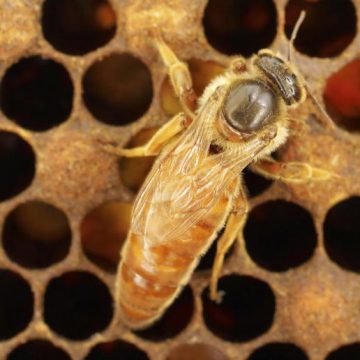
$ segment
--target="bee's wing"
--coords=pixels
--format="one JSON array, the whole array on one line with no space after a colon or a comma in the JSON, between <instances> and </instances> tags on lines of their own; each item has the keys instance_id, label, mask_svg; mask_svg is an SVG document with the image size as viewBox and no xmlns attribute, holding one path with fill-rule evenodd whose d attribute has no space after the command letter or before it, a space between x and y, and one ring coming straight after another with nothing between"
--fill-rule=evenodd
<instances>
[{"instance_id":1,"label":"bee's wing","mask_svg":"<svg viewBox=\"0 0 360 360\"><path fill-rule=\"evenodd\" d=\"M144 237L145 241L160 242L163 240L169 240L169 236L175 226L179 226L181 232L182 225L186 219L180 219L185 212L190 213L199 207L199 204L195 205L195 201L201 199L196 194L197 185L195 181L195 177L198 173L199 169L207 155L211 142L207 140L206 133L206 129L201 127L200 119L196 119L196 123L192 124L188 130L167 149L160 156L155 163L145 182L140 191L134 204L132 222L130 231Z\"/></svg>"},{"instance_id":2,"label":"bee's wing","mask_svg":"<svg viewBox=\"0 0 360 360\"><path fill-rule=\"evenodd\" d=\"M227 185L240 175L240 171L253 160L263 143L257 139L243 146L239 145L239 151L230 153L226 152L210 156L208 155L211 139L204 125L213 121L212 114L208 111L198 115L195 124L174 143L169 151L162 154L155 164L139 194L134 205L132 222L130 231L142 237L145 244L150 246L164 242L168 242L175 238L190 240L190 234L189 229L206 215L227 189Z\"/></svg>"}]
</instances>

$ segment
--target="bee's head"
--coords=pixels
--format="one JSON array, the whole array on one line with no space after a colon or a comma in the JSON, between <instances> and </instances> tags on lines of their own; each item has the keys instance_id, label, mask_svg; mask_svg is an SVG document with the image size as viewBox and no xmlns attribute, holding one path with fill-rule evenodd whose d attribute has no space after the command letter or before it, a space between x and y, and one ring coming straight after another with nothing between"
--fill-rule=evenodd
<instances>
[{"instance_id":1,"label":"bee's head","mask_svg":"<svg viewBox=\"0 0 360 360\"><path fill-rule=\"evenodd\" d=\"M274 55L270 50L261 50L252 60L253 65L259 69L269 80L270 83L275 85L285 102L288 106L300 103L305 99L305 93L304 88L299 78L285 61L281 57Z\"/></svg>"}]
</instances>

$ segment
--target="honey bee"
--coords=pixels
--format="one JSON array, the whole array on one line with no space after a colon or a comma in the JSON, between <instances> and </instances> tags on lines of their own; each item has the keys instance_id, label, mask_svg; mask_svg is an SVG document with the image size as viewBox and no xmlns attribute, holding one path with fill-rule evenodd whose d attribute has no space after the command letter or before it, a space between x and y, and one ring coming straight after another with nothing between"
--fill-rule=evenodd
<instances>
[{"instance_id":1,"label":"honey bee","mask_svg":"<svg viewBox=\"0 0 360 360\"><path fill-rule=\"evenodd\" d=\"M259 174L287 182L302 182L328 179L331 175L325 170L313 167L306 163L280 163L268 156L287 140L289 132L288 109L298 107L306 98L306 89L303 79L287 60L267 49L261 50L247 62L240 57L233 60L227 71L213 80L198 101L193 90L191 79L187 65L179 60L161 37L156 36L155 44L166 66L174 89L184 109L161 128L145 146L129 149L106 148L107 150L126 157L159 155L138 194L134 204L131 224L116 277L116 299L120 320L131 329L143 329L158 320L189 280L201 257L210 247L220 229L225 226L224 234L219 238L210 283L210 298L218 301L217 284L225 254L242 229L248 212L248 206L240 175L241 171L249 165Z\"/></svg>"}]
</instances>

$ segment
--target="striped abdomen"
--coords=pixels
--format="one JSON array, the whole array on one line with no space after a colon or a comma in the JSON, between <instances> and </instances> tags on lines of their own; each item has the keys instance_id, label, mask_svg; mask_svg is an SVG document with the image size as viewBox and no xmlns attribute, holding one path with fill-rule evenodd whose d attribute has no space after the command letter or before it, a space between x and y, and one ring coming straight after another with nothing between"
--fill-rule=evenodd
<instances>
[{"instance_id":1,"label":"striped abdomen","mask_svg":"<svg viewBox=\"0 0 360 360\"><path fill-rule=\"evenodd\" d=\"M143 328L149 325L159 318L181 290L183 286L187 284L192 273L198 262L200 257L210 246L217 232L223 225L230 210L231 202L227 194L235 194L235 186L231 186L223 194L203 219L199 221L189 229L187 238L177 238L145 249L142 237L131 232L129 234L123 252L117 279L116 295L121 319L129 328L138 329ZM158 224L158 231L161 232L161 224Z\"/></svg>"}]
</instances>

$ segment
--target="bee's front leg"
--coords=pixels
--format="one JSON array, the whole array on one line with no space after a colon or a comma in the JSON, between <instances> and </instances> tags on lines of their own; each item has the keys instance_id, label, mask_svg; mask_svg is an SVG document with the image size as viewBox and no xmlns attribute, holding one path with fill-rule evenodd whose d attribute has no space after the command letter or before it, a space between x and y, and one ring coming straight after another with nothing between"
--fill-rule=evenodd
<instances>
[{"instance_id":1,"label":"bee's front leg","mask_svg":"<svg viewBox=\"0 0 360 360\"><path fill-rule=\"evenodd\" d=\"M103 143L101 145L102 149L107 152L113 154L120 156L127 157L135 157L154 156L158 155L160 151L166 143L183 130L187 128L192 122L192 118L188 116L183 113L179 113L161 127L145 145L129 149L122 148L115 144Z\"/></svg>"},{"instance_id":2,"label":"bee's front leg","mask_svg":"<svg viewBox=\"0 0 360 360\"><path fill-rule=\"evenodd\" d=\"M165 42L164 42L159 34L156 34L154 41L163 61L167 68L171 83L175 92L187 114L193 114L196 108L197 102L197 97L195 93L193 88L191 75L188 68L187 64L179 60L175 54Z\"/></svg>"},{"instance_id":3,"label":"bee's front leg","mask_svg":"<svg viewBox=\"0 0 360 360\"><path fill-rule=\"evenodd\" d=\"M328 180L333 177L337 177L339 176L327 170L315 167L307 163L299 162L279 162L270 157L266 157L258 162L250 165L251 169L255 172L265 177L289 183L293 183L298 184L305 183L311 181L323 181Z\"/></svg>"},{"instance_id":4,"label":"bee's front leg","mask_svg":"<svg viewBox=\"0 0 360 360\"><path fill-rule=\"evenodd\" d=\"M248 205L246 197L244 192L241 186L238 196L234 200L233 206L223 234L218 241L217 246L217 251L212 270L210 286L210 298L214 301L221 302L221 297L218 293L217 288L218 281L223 264L225 255L229 249L236 239L239 233L243 227L246 220L247 215L248 211ZM239 180L239 187L241 185Z\"/></svg>"}]
</instances>

